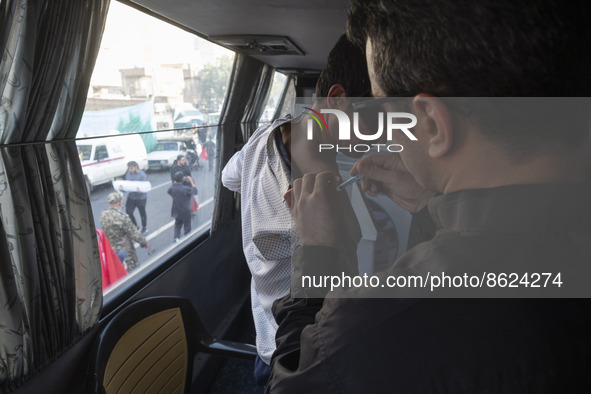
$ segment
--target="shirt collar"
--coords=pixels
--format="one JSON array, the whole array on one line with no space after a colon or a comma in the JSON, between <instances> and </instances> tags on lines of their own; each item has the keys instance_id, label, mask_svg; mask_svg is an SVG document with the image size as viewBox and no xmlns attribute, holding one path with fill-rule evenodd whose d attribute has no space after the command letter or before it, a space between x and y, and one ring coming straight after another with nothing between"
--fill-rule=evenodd
<instances>
[{"instance_id":1,"label":"shirt collar","mask_svg":"<svg viewBox=\"0 0 591 394\"><path fill-rule=\"evenodd\" d=\"M270 127L271 131L268 136L266 141L267 147L267 155L268 165L280 185L282 192L286 192L290 187L291 177L291 160L286 160L287 156L283 158L283 154L287 155L287 153L284 146L280 146L281 142L281 134L279 127L284 124L291 121L292 118L290 114L274 121ZM277 142L277 138L279 138L279 145ZM276 137L277 133L280 136ZM283 153L281 148L283 148Z\"/></svg>"}]
</instances>

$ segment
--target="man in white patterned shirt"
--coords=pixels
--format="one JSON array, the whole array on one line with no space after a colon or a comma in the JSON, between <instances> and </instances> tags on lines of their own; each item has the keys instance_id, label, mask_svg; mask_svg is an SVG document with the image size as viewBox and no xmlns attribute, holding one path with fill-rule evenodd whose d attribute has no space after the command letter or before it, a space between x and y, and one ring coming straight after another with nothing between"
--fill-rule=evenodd
<instances>
[{"instance_id":1,"label":"man in white patterned shirt","mask_svg":"<svg viewBox=\"0 0 591 394\"><path fill-rule=\"evenodd\" d=\"M291 214L283 198L290 187L291 181L299 176L290 170L301 174L312 171L338 170L333 156L325 163L312 160L298 160L300 151L292 166L291 138L292 118L288 115L256 130L242 149L231 158L222 172L222 182L228 189L241 193L242 236L244 253L252 275L251 288L252 311L256 332L256 341L258 356L255 362L255 378L259 386L264 386L270 373L270 361L275 348L275 335L277 326L271 310L274 301L288 294L290 290L292 239L293 235ZM348 41L344 34L332 49L316 86L316 97L358 97L367 95L370 90L369 77L364 53ZM350 261L349 267L356 266L356 246L361 234L357 222L348 224L349 243L343 248L343 258ZM337 121L331 117L326 116L328 123ZM332 142L336 141L336 136L328 135ZM328 130L339 130L335 125ZM338 108L349 112L351 108ZM327 135L318 133L323 139ZM316 159L326 161L326 157Z\"/></svg>"}]
</instances>

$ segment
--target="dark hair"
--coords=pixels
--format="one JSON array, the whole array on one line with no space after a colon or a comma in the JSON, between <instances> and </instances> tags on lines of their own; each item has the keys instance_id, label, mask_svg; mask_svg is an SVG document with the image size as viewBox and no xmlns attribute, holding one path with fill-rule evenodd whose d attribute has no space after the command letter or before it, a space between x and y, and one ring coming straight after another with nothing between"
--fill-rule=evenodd
<instances>
[{"instance_id":1,"label":"dark hair","mask_svg":"<svg viewBox=\"0 0 591 394\"><path fill-rule=\"evenodd\" d=\"M347 31L351 40L363 46L369 37L373 46L373 61L379 84L390 94L405 92L428 92L439 96L492 97L515 96L519 97L588 96L591 79L587 57L591 46L588 27L591 1L575 1L577 8L556 0L459 0L442 2L438 0L377 0L369 2L364 0L351 0Z\"/></svg>"},{"instance_id":2,"label":"dark hair","mask_svg":"<svg viewBox=\"0 0 591 394\"><path fill-rule=\"evenodd\" d=\"M371 42L373 68L377 84L389 95L407 92L427 92L438 96L479 97L523 97L588 96L591 91L591 75L586 58L591 51L591 36L580 32L589 32L590 1L582 1L566 4L557 0L456 0L443 2L439 0L377 0L369 2L364 0L351 0L346 31L350 39L360 45L365 45L368 38ZM581 129L569 133L564 130L545 136L537 135L533 130L531 137L540 141L559 138L568 143L586 138L588 131ZM492 136L506 142L521 145L524 139L509 132ZM533 141L529 137L524 140L530 145Z\"/></svg>"},{"instance_id":3,"label":"dark hair","mask_svg":"<svg viewBox=\"0 0 591 394\"><path fill-rule=\"evenodd\" d=\"M327 97L331 86L337 83L343 85L349 97L359 97L369 92L371 88L364 51L358 46L350 42L344 33L339 39L329 54L325 65L320 75L316 85L315 97Z\"/></svg>"},{"instance_id":4,"label":"dark hair","mask_svg":"<svg viewBox=\"0 0 591 394\"><path fill-rule=\"evenodd\" d=\"M174 174L173 178L175 182L182 182L184 177L185 176L183 172L179 171L178 171Z\"/></svg>"},{"instance_id":5,"label":"dark hair","mask_svg":"<svg viewBox=\"0 0 591 394\"><path fill-rule=\"evenodd\" d=\"M177 155L177 161L186 156L184 155L181 154Z\"/></svg>"},{"instance_id":6,"label":"dark hair","mask_svg":"<svg viewBox=\"0 0 591 394\"><path fill-rule=\"evenodd\" d=\"M138 163L135 161L129 161L127 164L128 167L134 166L139 167Z\"/></svg>"}]
</instances>

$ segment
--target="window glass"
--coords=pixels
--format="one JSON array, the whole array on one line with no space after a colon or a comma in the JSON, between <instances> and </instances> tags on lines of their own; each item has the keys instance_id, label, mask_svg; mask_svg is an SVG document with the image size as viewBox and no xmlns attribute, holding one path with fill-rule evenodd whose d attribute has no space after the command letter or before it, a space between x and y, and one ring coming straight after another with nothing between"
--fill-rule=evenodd
<instances>
[{"instance_id":1,"label":"window glass","mask_svg":"<svg viewBox=\"0 0 591 394\"><path fill-rule=\"evenodd\" d=\"M289 84L287 87L283 100L281 108L279 108L278 113L278 117L283 117L290 113L294 118L300 114L295 110L296 94L296 90L295 86L294 79L291 79Z\"/></svg>"},{"instance_id":2,"label":"window glass","mask_svg":"<svg viewBox=\"0 0 591 394\"><path fill-rule=\"evenodd\" d=\"M107 149L105 145L100 145L96 147L95 151L95 155L94 159L98 161L106 159L109 157Z\"/></svg>"},{"instance_id":3,"label":"window glass","mask_svg":"<svg viewBox=\"0 0 591 394\"><path fill-rule=\"evenodd\" d=\"M275 71L270 91L265 108L259 120L259 125L265 123L269 123L275 120L274 118L277 108L280 103L282 95L284 91L285 85L288 79L286 75Z\"/></svg>"},{"instance_id":4,"label":"window glass","mask_svg":"<svg viewBox=\"0 0 591 394\"><path fill-rule=\"evenodd\" d=\"M88 144L80 144L78 145L77 145L80 161L82 162L90 160L91 155L92 151L92 145Z\"/></svg>"},{"instance_id":5,"label":"window glass","mask_svg":"<svg viewBox=\"0 0 591 394\"><path fill-rule=\"evenodd\" d=\"M213 170L216 166L216 132L235 53L118 2L111 2L100 50L91 80L86 106L77 135L77 146L91 202L96 228L105 232L100 249L105 294L132 276L139 275L151 266L165 260L165 256L188 241L209 230L213 211L213 196L217 180ZM121 207L109 204L108 196L116 191L122 195ZM173 186L174 174L182 172L182 180ZM137 170L127 171L130 161L137 163ZM99 163L90 159L93 151L95 160L100 157L110 158ZM150 243L150 251L139 244Z\"/></svg>"},{"instance_id":6,"label":"window glass","mask_svg":"<svg viewBox=\"0 0 591 394\"><path fill-rule=\"evenodd\" d=\"M178 144L174 142L158 142L154 149L154 151L177 151L178 149Z\"/></svg>"}]
</instances>

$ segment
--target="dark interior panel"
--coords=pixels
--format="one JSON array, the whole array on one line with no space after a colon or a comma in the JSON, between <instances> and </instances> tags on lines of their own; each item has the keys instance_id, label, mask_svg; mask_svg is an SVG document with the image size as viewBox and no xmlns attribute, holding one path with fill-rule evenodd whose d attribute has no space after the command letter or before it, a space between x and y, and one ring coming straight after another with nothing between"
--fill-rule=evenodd
<instances>
[{"instance_id":1,"label":"dark interior panel","mask_svg":"<svg viewBox=\"0 0 591 394\"><path fill-rule=\"evenodd\" d=\"M135 293L126 303L142 298L165 295L181 296L189 299L208 330L215 336L239 340L238 334L243 337L245 332L252 332L252 321L244 311L249 309L249 291L250 275L242 252L239 221L231 221L202 243L196 246L175 262L167 270ZM68 393L83 392L85 388L88 364L93 342L99 330L95 328L47 367L38 373L17 392L22 393ZM203 372L202 384L206 386L207 376L212 377L213 373L207 374L206 370L215 371L224 360L220 357L202 357L197 354L194 371ZM101 318L99 326L103 327L114 314Z\"/></svg>"}]
</instances>

